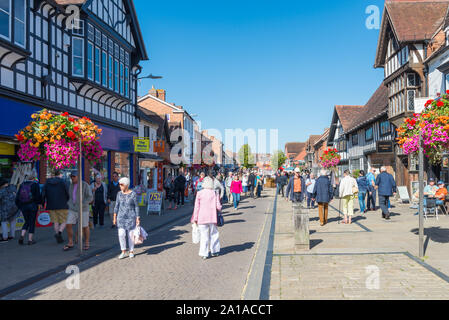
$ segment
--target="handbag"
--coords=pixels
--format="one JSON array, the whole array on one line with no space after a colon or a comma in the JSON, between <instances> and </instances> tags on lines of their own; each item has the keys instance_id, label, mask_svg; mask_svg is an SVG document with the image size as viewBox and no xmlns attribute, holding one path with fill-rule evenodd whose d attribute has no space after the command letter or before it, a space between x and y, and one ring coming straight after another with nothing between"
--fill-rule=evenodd
<instances>
[{"instance_id":1,"label":"handbag","mask_svg":"<svg viewBox=\"0 0 449 320\"><path fill-rule=\"evenodd\" d=\"M224 219L222 213L219 211L217 211L217 226L220 227L224 226Z\"/></svg>"},{"instance_id":2,"label":"handbag","mask_svg":"<svg viewBox=\"0 0 449 320\"><path fill-rule=\"evenodd\" d=\"M200 231L197 224L192 224L192 240L193 244L197 244L200 243L200 237L201 239Z\"/></svg>"}]
</instances>

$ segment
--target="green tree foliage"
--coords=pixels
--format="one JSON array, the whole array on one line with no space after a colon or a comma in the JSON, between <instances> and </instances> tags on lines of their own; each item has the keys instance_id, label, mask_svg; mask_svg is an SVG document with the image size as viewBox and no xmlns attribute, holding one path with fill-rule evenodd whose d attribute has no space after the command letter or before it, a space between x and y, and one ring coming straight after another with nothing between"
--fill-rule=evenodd
<instances>
[{"instance_id":1,"label":"green tree foliage","mask_svg":"<svg viewBox=\"0 0 449 320\"><path fill-rule=\"evenodd\" d=\"M278 170L284 164L287 159L283 151L279 150L277 151L276 151L272 157L271 161L271 165L273 170Z\"/></svg>"},{"instance_id":2,"label":"green tree foliage","mask_svg":"<svg viewBox=\"0 0 449 320\"><path fill-rule=\"evenodd\" d=\"M238 154L239 161L241 166L249 169L254 168L256 164L254 159L254 155L251 153L251 149L249 145L247 144L246 144L242 146L239 151Z\"/></svg>"}]
</instances>

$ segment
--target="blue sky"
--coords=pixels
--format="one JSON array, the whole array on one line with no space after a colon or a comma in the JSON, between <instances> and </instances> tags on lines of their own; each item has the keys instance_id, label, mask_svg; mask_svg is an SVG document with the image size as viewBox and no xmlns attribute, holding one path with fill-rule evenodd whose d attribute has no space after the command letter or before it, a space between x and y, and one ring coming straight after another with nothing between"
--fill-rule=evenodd
<instances>
[{"instance_id":1,"label":"blue sky","mask_svg":"<svg viewBox=\"0 0 449 320\"><path fill-rule=\"evenodd\" d=\"M383 69L373 69L379 30L368 30L364 24L368 16L365 11L369 5L377 5L382 13L384 2L379 0L297 1L286 0L270 1L263 0L191 1L172 0L156 1L134 0L150 60L142 63L144 75L151 73L164 76L163 80L142 80L138 95L144 95L153 86L167 90L167 101L181 105L201 121L203 129L214 128L223 131L227 129L279 129L279 146L282 150L287 142L304 141L312 134L319 134L330 125L334 104L365 104L383 80Z\"/></svg>"}]
</instances>

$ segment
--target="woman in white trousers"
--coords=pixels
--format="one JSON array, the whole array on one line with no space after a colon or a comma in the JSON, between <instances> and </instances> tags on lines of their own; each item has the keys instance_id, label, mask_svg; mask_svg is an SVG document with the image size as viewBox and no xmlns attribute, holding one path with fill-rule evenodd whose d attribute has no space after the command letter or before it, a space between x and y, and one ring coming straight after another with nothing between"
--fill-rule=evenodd
<instances>
[{"instance_id":1,"label":"woman in white trousers","mask_svg":"<svg viewBox=\"0 0 449 320\"><path fill-rule=\"evenodd\" d=\"M197 193L194 210L192 217L191 222L197 224L201 234L199 256L205 261L209 256L209 250L214 258L218 256L220 251L219 234L217 227L217 212L222 210L222 208L219 195L214 190L214 182L210 177L206 177L203 181L202 186L203 189Z\"/></svg>"}]
</instances>

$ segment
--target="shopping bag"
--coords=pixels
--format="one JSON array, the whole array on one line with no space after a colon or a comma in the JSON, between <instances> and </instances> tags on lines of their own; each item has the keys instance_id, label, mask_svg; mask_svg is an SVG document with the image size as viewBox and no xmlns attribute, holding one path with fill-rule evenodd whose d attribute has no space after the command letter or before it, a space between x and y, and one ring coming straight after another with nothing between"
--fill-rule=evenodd
<instances>
[{"instance_id":1,"label":"shopping bag","mask_svg":"<svg viewBox=\"0 0 449 320\"><path fill-rule=\"evenodd\" d=\"M146 239L148 234L147 233L144 229L139 226L138 226L132 231L132 235L134 240L134 244L137 245L141 245Z\"/></svg>"},{"instance_id":2,"label":"shopping bag","mask_svg":"<svg viewBox=\"0 0 449 320\"><path fill-rule=\"evenodd\" d=\"M192 241L195 245L196 244L200 243L200 239L201 235L200 236L200 231L197 224L192 224Z\"/></svg>"},{"instance_id":3,"label":"shopping bag","mask_svg":"<svg viewBox=\"0 0 449 320\"><path fill-rule=\"evenodd\" d=\"M42 210L38 212L36 220L36 227L40 228L49 227L53 226L53 225L51 221L50 213L48 211Z\"/></svg>"}]
</instances>

